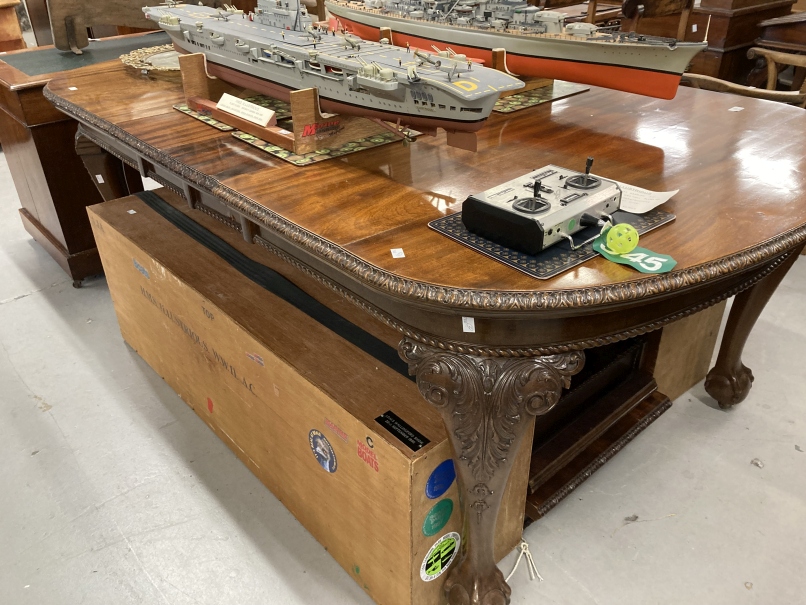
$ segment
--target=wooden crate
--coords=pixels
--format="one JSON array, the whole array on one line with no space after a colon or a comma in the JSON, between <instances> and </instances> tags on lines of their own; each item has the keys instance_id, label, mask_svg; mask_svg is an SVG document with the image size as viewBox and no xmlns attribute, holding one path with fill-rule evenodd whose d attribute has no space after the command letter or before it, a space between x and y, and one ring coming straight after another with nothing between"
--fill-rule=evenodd
<instances>
[{"instance_id":1,"label":"wooden crate","mask_svg":"<svg viewBox=\"0 0 806 605\"><path fill-rule=\"evenodd\" d=\"M438 414L421 398L414 383L340 337L294 307L249 280L221 258L180 231L134 196L90 207L89 214L124 339L138 352L299 520L374 600L385 605L435 605L444 601L441 588L445 575L431 582L422 581L419 569L430 548L446 533L462 531L456 482L435 499L426 494L430 476L451 457L449 445ZM497 553L499 559L518 544L522 528L530 447L526 444L517 461L499 522ZM280 268L283 264L263 249L246 244L234 230L193 209L183 211L215 234L259 262ZM430 441L416 453L374 420L390 409ZM158 193L178 208L185 203L165 189ZM302 273L291 273L298 285L307 287ZM312 442L324 453L316 457Z\"/></svg>"}]
</instances>

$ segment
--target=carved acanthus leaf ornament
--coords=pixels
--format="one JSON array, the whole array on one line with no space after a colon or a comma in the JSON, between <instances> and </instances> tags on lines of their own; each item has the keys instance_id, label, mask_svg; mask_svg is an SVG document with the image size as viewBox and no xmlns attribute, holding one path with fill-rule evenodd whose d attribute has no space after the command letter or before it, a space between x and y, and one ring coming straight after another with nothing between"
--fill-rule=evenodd
<instances>
[{"instance_id":1,"label":"carved acanthus leaf ornament","mask_svg":"<svg viewBox=\"0 0 806 605\"><path fill-rule=\"evenodd\" d=\"M474 478L482 485L486 484L506 460L517 436L516 429L525 414L536 415L545 414L558 402L562 389L569 386L571 376L581 370L585 355L580 351L533 358L503 358L462 355L435 348L404 338L399 347L401 357L409 364L410 373L416 376L418 387L423 397L443 413L452 417L451 425L456 440L458 457L467 464Z\"/></svg>"}]
</instances>

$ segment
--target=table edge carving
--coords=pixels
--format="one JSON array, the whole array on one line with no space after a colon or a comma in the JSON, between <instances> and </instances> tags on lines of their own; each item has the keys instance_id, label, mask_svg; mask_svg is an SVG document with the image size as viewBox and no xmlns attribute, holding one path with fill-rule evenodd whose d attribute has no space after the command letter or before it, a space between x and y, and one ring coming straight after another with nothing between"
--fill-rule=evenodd
<instances>
[{"instance_id":1,"label":"table edge carving","mask_svg":"<svg viewBox=\"0 0 806 605\"><path fill-rule=\"evenodd\" d=\"M558 345L530 347L503 347L487 346L440 338L417 330L405 323L398 320L341 285L259 236L255 236L252 241L312 278L334 291L364 311L405 336L420 343L444 350L467 355L502 357L528 357L552 355L602 346L631 338L660 329L664 326L706 309L751 287L778 268L793 252L782 255L762 271L758 272L734 287L706 301L648 323L623 331L595 338L584 339Z\"/></svg>"}]
</instances>

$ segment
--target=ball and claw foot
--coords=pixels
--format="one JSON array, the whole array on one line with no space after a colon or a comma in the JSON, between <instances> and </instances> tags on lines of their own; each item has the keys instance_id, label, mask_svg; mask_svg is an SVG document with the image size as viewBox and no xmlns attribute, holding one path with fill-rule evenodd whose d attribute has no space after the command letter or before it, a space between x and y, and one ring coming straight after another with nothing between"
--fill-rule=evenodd
<instances>
[{"instance_id":1,"label":"ball and claw foot","mask_svg":"<svg viewBox=\"0 0 806 605\"><path fill-rule=\"evenodd\" d=\"M77 289L81 288L83 284L83 280L73 280L73 284L72 282L73 287Z\"/></svg>"},{"instance_id":2,"label":"ball and claw foot","mask_svg":"<svg viewBox=\"0 0 806 605\"><path fill-rule=\"evenodd\" d=\"M747 396L750 390L754 378L751 370L742 364L740 364L740 368L738 372L732 373L727 373L713 368L708 374L705 381L705 388L708 394L714 398L722 409L729 409L733 406L743 401Z\"/></svg>"},{"instance_id":3,"label":"ball and claw foot","mask_svg":"<svg viewBox=\"0 0 806 605\"><path fill-rule=\"evenodd\" d=\"M460 566L446 581L444 589L449 605L509 605L510 601L511 590L500 570L496 567L494 573L485 577L474 575L468 577L469 573ZM468 591L468 586L472 586L471 595Z\"/></svg>"}]
</instances>

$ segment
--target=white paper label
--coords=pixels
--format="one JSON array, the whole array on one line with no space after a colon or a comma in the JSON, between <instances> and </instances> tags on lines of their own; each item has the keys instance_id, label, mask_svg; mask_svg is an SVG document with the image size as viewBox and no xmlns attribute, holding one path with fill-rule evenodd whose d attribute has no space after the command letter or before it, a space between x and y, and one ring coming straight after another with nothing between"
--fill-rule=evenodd
<instances>
[{"instance_id":1,"label":"white paper label","mask_svg":"<svg viewBox=\"0 0 806 605\"><path fill-rule=\"evenodd\" d=\"M470 333L475 333L475 325L474 318L470 317L462 317L462 324L463 332Z\"/></svg>"},{"instance_id":2,"label":"white paper label","mask_svg":"<svg viewBox=\"0 0 806 605\"><path fill-rule=\"evenodd\" d=\"M391 253L393 258L404 258L405 256L404 252L402 248L394 248L396 249L391 249Z\"/></svg>"},{"instance_id":3,"label":"white paper label","mask_svg":"<svg viewBox=\"0 0 806 605\"><path fill-rule=\"evenodd\" d=\"M643 214L664 203L673 197L680 190L676 190L665 192L655 192L624 183L618 182L622 192L622 197L620 207L621 210L635 214Z\"/></svg>"},{"instance_id":4,"label":"white paper label","mask_svg":"<svg viewBox=\"0 0 806 605\"><path fill-rule=\"evenodd\" d=\"M733 107L732 107L727 111L735 112L739 112L743 110L744 109L743 107L735 106Z\"/></svg>"},{"instance_id":5,"label":"white paper label","mask_svg":"<svg viewBox=\"0 0 806 605\"><path fill-rule=\"evenodd\" d=\"M692 24L692 32L696 32L698 31L698 27L697 24Z\"/></svg>"},{"instance_id":6,"label":"white paper label","mask_svg":"<svg viewBox=\"0 0 806 605\"><path fill-rule=\"evenodd\" d=\"M104 184L105 182L102 176L103 175L98 174L94 176L99 184Z\"/></svg>"},{"instance_id":7,"label":"white paper label","mask_svg":"<svg viewBox=\"0 0 806 605\"><path fill-rule=\"evenodd\" d=\"M77 87L71 86L72 87L68 87L68 90L72 91L76 91L77 89Z\"/></svg>"},{"instance_id":8,"label":"white paper label","mask_svg":"<svg viewBox=\"0 0 806 605\"><path fill-rule=\"evenodd\" d=\"M258 105L236 97L225 92L217 104L217 108L231 114L263 127L268 125L275 113L273 110Z\"/></svg>"},{"instance_id":9,"label":"white paper label","mask_svg":"<svg viewBox=\"0 0 806 605\"><path fill-rule=\"evenodd\" d=\"M127 213L131 215L136 214L136 211L134 210L128 210Z\"/></svg>"}]
</instances>

